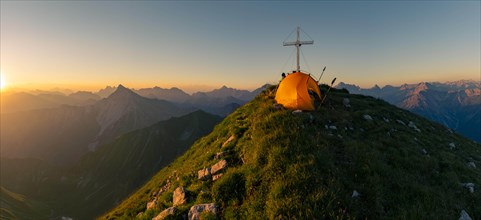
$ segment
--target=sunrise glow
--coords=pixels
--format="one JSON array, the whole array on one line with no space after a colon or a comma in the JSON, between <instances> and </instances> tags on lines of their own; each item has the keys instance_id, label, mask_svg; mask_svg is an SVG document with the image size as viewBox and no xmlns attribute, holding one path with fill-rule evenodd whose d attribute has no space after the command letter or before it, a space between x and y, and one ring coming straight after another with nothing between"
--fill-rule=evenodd
<instances>
[{"instance_id":1,"label":"sunrise glow","mask_svg":"<svg viewBox=\"0 0 481 220\"><path fill-rule=\"evenodd\" d=\"M6 80L6 78L3 73L0 72L0 90L4 90L5 89L7 85Z\"/></svg>"}]
</instances>

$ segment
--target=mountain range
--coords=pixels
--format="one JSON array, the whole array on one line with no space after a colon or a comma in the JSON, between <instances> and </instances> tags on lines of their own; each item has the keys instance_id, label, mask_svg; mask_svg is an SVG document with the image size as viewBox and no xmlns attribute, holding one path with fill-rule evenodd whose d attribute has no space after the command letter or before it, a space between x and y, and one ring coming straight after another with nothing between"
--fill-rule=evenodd
<instances>
[{"instance_id":1,"label":"mountain range","mask_svg":"<svg viewBox=\"0 0 481 220\"><path fill-rule=\"evenodd\" d=\"M177 157L181 155L199 138L209 133L222 118L200 111L196 111L189 114L159 122L147 127L126 133L107 144L99 146L97 150L86 153L75 163L69 166L55 166L42 160L27 158L21 159L1 158L1 186L18 194L28 195L43 207L48 207L46 212L37 212L39 216L45 216L51 219L63 216L72 217L76 219L90 219L105 212L119 202L146 181L161 168L167 165ZM24 213L25 209L12 207L8 206L13 213Z\"/></svg>"},{"instance_id":2,"label":"mountain range","mask_svg":"<svg viewBox=\"0 0 481 220\"><path fill-rule=\"evenodd\" d=\"M220 88L207 92L197 92L191 95L175 87L168 89L157 87L150 88L132 89L133 92L145 98L162 100L171 102L182 108L201 109L210 113L225 116L232 112L236 108L249 101L269 85L267 84L253 91L235 89L224 86ZM35 90L28 92L10 92L2 94L1 105L1 113L11 113L15 112L49 108L54 108L66 105L71 106L87 106L92 105L103 99L108 97L120 87L126 88L121 86L108 86L96 92L78 91L67 95L59 91L51 91Z\"/></svg>"},{"instance_id":3,"label":"mountain range","mask_svg":"<svg viewBox=\"0 0 481 220\"><path fill-rule=\"evenodd\" d=\"M184 154L168 166L163 168L149 181L115 208L99 218L101 219L309 219L456 219L461 216L465 219L479 219L481 215L481 191L477 188L481 182L481 145L457 134L442 125L373 97L350 94L345 90L332 89L326 101L318 111L307 112L286 110L274 102L275 90L274 85L228 116L208 135L200 139Z\"/></svg>"},{"instance_id":4,"label":"mountain range","mask_svg":"<svg viewBox=\"0 0 481 220\"><path fill-rule=\"evenodd\" d=\"M164 100L150 99L143 97L120 85L115 92L91 105L83 106L76 106L64 105L57 107L7 113L2 113L1 122L1 153L3 157L20 158L38 158L54 164L70 164L74 162L84 153L95 150L97 146L107 143L123 133L151 125L161 120L167 119L173 116L180 116L192 111L191 109L185 109Z\"/></svg>"},{"instance_id":5,"label":"mountain range","mask_svg":"<svg viewBox=\"0 0 481 220\"><path fill-rule=\"evenodd\" d=\"M441 125L433 123L383 102L379 98L449 126L469 137L478 137L480 100L479 82L461 81L453 83L424 83L395 87L391 86L362 89L357 86L342 83L337 86L346 90L333 90L320 112L294 114L275 105L272 100L275 87L264 86L252 92L225 87L208 92L200 92L190 95L177 88L163 89L159 87L131 90L123 86L107 87L95 93L78 92L67 95L59 92L36 91L31 93L2 94L1 135L1 172L2 202L0 215L2 219L30 218L34 216L53 219L72 217L76 219L91 219L118 205L103 218L133 218L150 219L163 209L171 206L174 187L183 186L189 193L188 205L179 206L176 218L184 218L193 204L203 202L216 202L222 218L251 218L255 216L269 218L332 218L341 216L379 218L390 216L417 218L426 210L415 210L407 206L396 207L384 200L400 200L407 204L412 204L405 198L392 195L389 189L396 189L395 193L406 194L408 188L420 193L415 205L439 213L432 218L450 218L464 208L473 216L480 216L477 199L468 198L457 188L452 192L453 185L479 184L479 144L465 140ZM194 180L200 166L209 167L223 158L234 167L222 172L226 178L204 182ZM314 202L305 189L328 195L326 202L343 204L335 206L323 206ZM343 193L356 184L362 184L356 192L361 195L363 205L349 200ZM430 206L444 199L455 202L443 205L451 211L438 210ZM298 195L307 197L305 204L296 199L290 207L287 195ZM393 186L395 180L385 173L394 173L397 178L409 175L410 179ZM302 173L306 175L289 183L289 176L282 173ZM312 210L300 216L295 211L284 210L283 206L296 210ZM416 180L423 176L416 169L435 179L427 181ZM308 188L307 181L319 183L322 188ZM204 138L220 120L222 116L227 116L210 135ZM351 100L352 108L342 107L345 98ZM433 189L449 192L447 196L434 193ZM143 185L141 189L126 201L121 201ZM317 175L322 179L334 179L333 183L317 180ZM353 93L363 93L379 99L357 95ZM410 166L408 161L417 161L418 165ZM368 162L370 155L380 157ZM300 167L301 170L291 170L287 167ZM385 164L387 159L397 161ZM155 200L148 209L146 204ZM447 146L448 150L434 146ZM377 189L383 194L368 190ZM267 208L274 211L260 211ZM376 183L384 186L376 188Z\"/></svg>"},{"instance_id":6,"label":"mountain range","mask_svg":"<svg viewBox=\"0 0 481 220\"><path fill-rule=\"evenodd\" d=\"M335 87L340 88L345 88L351 93L368 95L383 99L394 105L411 111L434 121L436 121L462 134L471 139L481 142L481 82L463 80L459 81L443 83L435 82L423 82L416 84L405 84L397 87L388 85L381 88L377 85L368 89L364 89L352 84L340 83Z\"/></svg>"}]
</instances>

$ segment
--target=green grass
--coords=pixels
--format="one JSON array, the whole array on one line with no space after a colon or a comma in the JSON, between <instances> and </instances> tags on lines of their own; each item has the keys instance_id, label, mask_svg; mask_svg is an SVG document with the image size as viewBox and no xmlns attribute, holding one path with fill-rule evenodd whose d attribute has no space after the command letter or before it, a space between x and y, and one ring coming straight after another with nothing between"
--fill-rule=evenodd
<instances>
[{"instance_id":1,"label":"green grass","mask_svg":"<svg viewBox=\"0 0 481 220\"><path fill-rule=\"evenodd\" d=\"M48 219L49 210L48 206L39 202L26 197L26 196L12 192L8 190L3 187L0 187L0 204L1 202L0 211L0 219L8 220L9 219Z\"/></svg>"},{"instance_id":2,"label":"green grass","mask_svg":"<svg viewBox=\"0 0 481 220\"><path fill-rule=\"evenodd\" d=\"M138 213L145 211L146 204L165 182L167 177L176 174L179 178L174 180L170 189L158 198L162 200L154 212L144 213L144 218L152 218L164 209L172 205L172 193L176 186L185 186L194 198L186 205L181 207L178 216L185 215L193 204L216 202L221 208L220 217L230 219L349 219L355 218L382 219L448 219L459 218L460 210L465 209L473 219L481 218L481 194L478 188L481 183L481 146L460 136L437 124L375 98L358 95L352 95L340 90L333 90L321 110L294 115L288 110L274 108L274 87L271 87L253 100L237 110L217 126L211 134L199 140L182 156L158 173L145 185L100 219L134 218ZM214 182L197 180L197 170L216 164L215 153L227 150L226 159L230 165L222 178ZM472 181L477 187L475 193L470 193L459 184ZM421 132L396 122L400 119L406 123L414 122ZM350 98L352 109L345 109L342 104L342 98ZM223 143L232 135L237 138L222 148ZM469 168L466 163L473 161L478 165L477 169ZM357 190L362 196L351 198L353 190ZM363 114L372 115L373 121L364 120ZM326 129L324 125L335 125L337 130ZM453 141L458 148L451 150L448 145ZM422 149L427 151L428 155L423 154Z\"/></svg>"}]
</instances>

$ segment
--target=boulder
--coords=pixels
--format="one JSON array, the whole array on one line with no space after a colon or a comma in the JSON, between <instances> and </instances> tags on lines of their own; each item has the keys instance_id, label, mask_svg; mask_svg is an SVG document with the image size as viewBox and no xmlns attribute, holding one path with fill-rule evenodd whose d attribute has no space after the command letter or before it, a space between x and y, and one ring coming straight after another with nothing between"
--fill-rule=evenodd
<instances>
[{"instance_id":1,"label":"boulder","mask_svg":"<svg viewBox=\"0 0 481 220\"><path fill-rule=\"evenodd\" d=\"M428 153L426 150L426 149L423 148L422 150L422 154L425 155L429 154Z\"/></svg>"},{"instance_id":2,"label":"boulder","mask_svg":"<svg viewBox=\"0 0 481 220\"><path fill-rule=\"evenodd\" d=\"M214 181L218 179L223 176L223 173L222 173L212 176L212 180Z\"/></svg>"},{"instance_id":3,"label":"boulder","mask_svg":"<svg viewBox=\"0 0 481 220\"><path fill-rule=\"evenodd\" d=\"M387 118L382 117L384 118L382 119L387 123L389 123L391 121Z\"/></svg>"},{"instance_id":4,"label":"boulder","mask_svg":"<svg viewBox=\"0 0 481 220\"><path fill-rule=\"evenodd\" d=\"M370 121L374 119L369 115L366 114L364 115L363 116L364 119Z\"/></svg>"},{"instance_id":5,"label":"boulder","mask_svg":"<svg viewBox=\"0 0 481 220\"><path fill-rule=\"evenodd\" d=\"M400 125L401 124L405 126L406 124L401 120L396 120L396 123L397 121Z\"/></svg>"},{"instance_id":6,"label":"boulder","mask_svg":"<svg viewBox=\"0 0 481 220\"><path fill-rule=\"evenodd\" d=\"M410 121L409 120L408 127L409 127L414 129L415 131L420 132L422 131L416 126L414 122Z\"/></svg>"},{"instance_id":7,"label":"boulder","mask_svg":"<svg viewBox=\"0 0 481 220\"><path fill-rule=\"evenodd\" d=\"M147 203L146 208L148 210L155 208L155 207L157 204L157 196L155 199L150 202Z\"/></svg>"},{"instance_id":8,"label":"boulder","mask_svg":"<svg viewBox=\"0 0 481 220\"><path fill-rule=\"evenodd\" d=\"M182 205L187 203L187 197L186 193L187 193L186 189L183 187L178 187L174 190L173 197L173 206L175 206Z\"/></svg>"},{"instance_id":9,"label":"boulder","mask_svg":"<svg viewBox=\"0 0 481 220\"><path fill-rule=\"evenodd\" d=\"M291 113L294 114L298 114L302 113L302 110L295 110Z\"/></svg>"},{"instance_id":10,"label":"boulder","mask_svg":"<svg viewBox=\"0 0 481 220\"><path fill-rule=\"evenodd\" d=\"M230 136L223 144L222 147L228 146L226 145L228 144L233 140L235 139L235 135Z\"/></svg>"},{"instance_id":11,"label":"boulder","mask_svg":"<svg viewBox=\"0 0 481 220\"><path fill-rule=\"evenodd\" d=\"M468 189L470 193L474 193L474 189L475 185L474 183L462 183L462 187L463 186L467 189Z\"/></svg>"},{"instance_id":12,"label":"boulder","mask_svg":"<svg viewBox=\"0 0 481 220\"><path fill-rule=\"evenodd\" d=\"M462 210L460 214L460 216L459 220L472 220L472 219L469 215L465 210Z\"/></svg>"},{"instance_id":13,"label":"boulder","mask_svg":"<svg viewBox=\"0 0 481 220\"><path fill-rule=\"evenodd\" d=\"M331 125L330 127L329 125L329 129L333 130L337 130L337 127L335 125Z\"/></svg>"},{"instance_id":14,"label":"boulder","mask_svg":"<svg viewBox=\"0 0 481 220\"><path fill-rule=\"evenodd\" d=\"M227 161L223 159L223 160L220 161L215 164L210 168L210 172L211 174L215 174L219 171L225 169L227 166Z\"/></svg>"},{"instance_id":15,"label":"boulder","mask_svg":"<svg viewBox=\"0 0 481 220\"><path fill-rule=\"evenodd\" d=\"M361 196L360 195L360 193L358 191L354 190L351 197L353 198Z\"/></svg>"},{"instance_id":16,"label":"boulder","mask_svg":"<svg viewBox=\"0 0 481 220\"><path fill-rule=\"evenodd\" d=\"M217 215L218 212L218 208L216 204L214 203L210 203L208 204L200 204L192 206L189 211L188 215L188 219L191 220L199 220L200 218L201 213L206 212L210 212L214 214L215 215Z\"/></svg>"},{"instance_id":17,"label":"boulder","mask_svg":"<svg viewBox=\"0 0 481 220\"><path fill-rule=\"evenodd\" d=\"M201 180L207 180L211 178L211 175L210 168L205 168L198 171L198 179Z\"/></svg>"},{"instance_id":18,"label":"boulder","mask_svg":"<svg viewBox=\"0 0 481 220\"><path fill-rule=\"evenodd\" d=\"M449 146L451 150L454 150L456 147L455 143L451 142L450 144L449 142Z\"/></svg>"},{"instance_id":19,"label":"boulder","mask_svg":"<svg viewBox=\"0 0 481 220\"><path fill-rule=\"evenodd\" d=\"M156 217L152 218L152 220L160 220L164 219L169 216L174 215L177 209L174 207L170 207L166 209L159 213Z\"/></svg>"},{"instance_id":20,"label":"boulder","mask_svg":"<svg viewBox=\"0 0 481 220\"><path fill-rule=\"evenodd\" d=\"M274 109L279 110L283 108L283 106L279 104L273 104Z\"/></svg>"},{"instance_id":21,"label":"boulder","mask_svg":"<svg viewBox=\"0 0 481 220\"><path fill-rule=\"evenodd\" d=\"M473 162L469 162L468 161L467 166L471 168L476 168L476 164Z\"/></svg>"}]
</instances>

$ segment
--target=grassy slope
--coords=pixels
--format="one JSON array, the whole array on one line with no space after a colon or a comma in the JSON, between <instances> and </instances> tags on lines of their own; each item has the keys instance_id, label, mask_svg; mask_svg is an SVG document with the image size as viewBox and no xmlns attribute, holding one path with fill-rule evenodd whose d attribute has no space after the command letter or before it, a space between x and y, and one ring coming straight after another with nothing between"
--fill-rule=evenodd
<instances>
[{"instance_id":1,"label":"grassy slope","mask_svg":"<svg viewBox=\"0 0 481 220\"><path fill-rule=\"evenodd\" d=\"M47 206L38 202L25 197L25 196L12 192L0 186L0 219L8 220L9 219L48 219L49 210Z\"/></svg>"},{"instance_id":2,"label":"grassy slope","mask_svg":"<svg viewBox=\"0 0 481 220\"><path fill-rule=\"evenodd\" d=\"M70 168L61 168L52 166L47 163L37 159L18 159L0 158L0 164L0 185L15 192L34 198L51 206L54 215L68 216L77 219L91 219L105 212L140 187L162 168L184 153L198 138L209 134L221 118L201 111L196 111L189 114L156 123L151 126L133 131L120 136L111 143L99 147L97 151L88 153L82 157L80 161ZM20 211L27 206L18 206L16 211ZM28 208L23 211L29 213ZM0 208L4 208L3 202Z\"/></svg>"},{"instance_id":3,"label":"grassy slope","mask_svg":"<svg viewBox=\"0 0 481 220\"><path fill-rule=\"evenodd\" d=\"M222 118L201 111L197 111L181 117L175 117L168 120L159 122L151 126L124 134L111 143L100 147L96 152L85 155L75 167L70 170L67 182L72 186L64 192L65 198L59 199L56 207L60 207L63 212L75 218L88 219L101 214L112 207L150 179L158 170L172 162L176 158L184 153L197 138L207 135Z\"/></svg>"},{"instance_id":4,"label":"grassy slope","mask_svg":"<svg viewBox=\"0 0 481 220\"><path fill-rule=\"evenodd\" d=\"M449 219L458 218L460 211L464 208L474 220L481 217L481 194L477 187L474 194L462 187L460 183L473 182L478 188L481 183L481 146L449 131L444 127L377 99L359 95L351 95L336 91L329 97L329 103L319 111L294 115L288 110L275 110L274 105L272 86L268 91L262 93L254 100L240 108L218 125L211 134L199 140L182 156L154 176L148 183L117 207L104 215L100 219L132 218L145 211L146 204L171 176L172 185L168 191L160 195L158 207L143 214L139 218L150 219L162 210L172 205L172 193L176 186L184 186L191 192L192 200L186 205L179 208L180 214L185 214L193 204L215 202L221 205L223 218L269 219L288 218L306 219L319 218L362 218ZM215 153L228 150L229 167L223 177L215 182L197 180L197 170L216 163ZM413 121L421 131L420 133L396 120ZM343 97L350 97L352 110L345 110L341 103ZM237 138L222 148L223 143L233 134ZM477 169L469 168L466 164L471 161L479 165ZM362 195L357 198L351 198L354 189ZM338 130L326 129L324 125L335 125ZM369 114L374 120L370 121L363 118L363 114ZM451 141L457 145L455 149L448 148ZM391 120L386 123L383 118Z\"/></svg>"}]
</instances>

